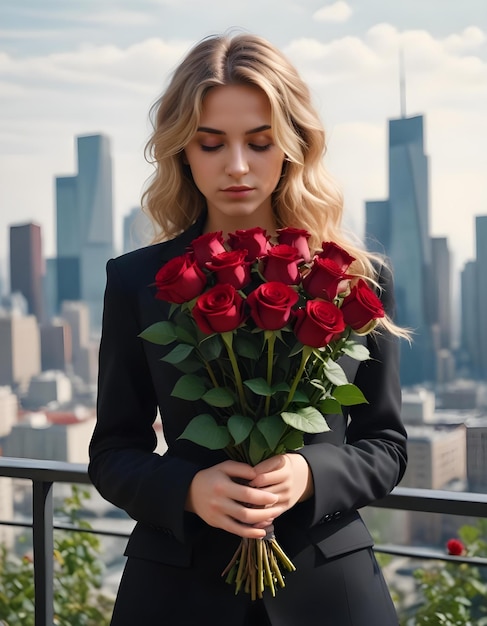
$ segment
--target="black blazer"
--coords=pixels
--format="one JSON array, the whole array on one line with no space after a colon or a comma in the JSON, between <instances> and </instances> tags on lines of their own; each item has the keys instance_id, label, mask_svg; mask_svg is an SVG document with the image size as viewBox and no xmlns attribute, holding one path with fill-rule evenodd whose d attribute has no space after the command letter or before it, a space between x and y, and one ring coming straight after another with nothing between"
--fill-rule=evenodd
<instances>
[{"instance_id":1,"label":"black blazer","mask_svg":"<svg viewBox=\"0 0 487 626\"><path fill-rule=\"evenodd\" d=\"M124 510L138 522L128 543L126 555L181 567L193 565L194 547L210 533L213 541L238 542L238 538L210 528L195 515L184 510L188 487L197 471L226 459L224 453L207 450L178 437L193 416L209 407L169 396L180 372L159 359L169 347L157 346L138 338L141 331L167 314L167 304L155 299L152 285L156 272L168 260L183 253L194 238L202 233L202 219L173 240L135 251L108 262L99 373L97 423L90 446L89 474L95 486L106 499ZM356 510L388 494L400 480L406 468L406 434L400 419L400 393L397 340L384 331L366 339L372 358L360 364L344 357L342 364L350 377L365 393L368 403L351 408L350 414L326 416L332 431L307 437L305 447L299 451L309 463L314 479L314 497L280 516L275 522L276 537L292 559L311 544L326 560L372 545L372 539ZM384 270L380 278L384 307L389 314L394 313L391 275ZM153 453L157 440L152 426L159 410L168 449L163 456Z\"/></svg>"}]
</instances>

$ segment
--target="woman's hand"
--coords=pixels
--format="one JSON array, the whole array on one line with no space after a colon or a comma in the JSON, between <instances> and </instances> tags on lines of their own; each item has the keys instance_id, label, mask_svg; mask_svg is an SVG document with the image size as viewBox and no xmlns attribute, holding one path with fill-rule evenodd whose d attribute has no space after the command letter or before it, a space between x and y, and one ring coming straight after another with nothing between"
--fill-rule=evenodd
<instances>
[{"instance_id":1,"label":"woman's hand","mask_svg":"<svg viewBox=\"0 0 487 626\"><path fill-rule=\"evenodd\" d=\"M253 468L258 475L250 482L250 486L265 490L266 493L271 493L277 496L279 502L273 508L280 508L279 515L291 508L298 502L306 500L314 494L314 486L311 471L307 462L303 456L291 453L275 456L260 463Z\"/></svg>"},{"instance_id":2,"label":"woman's hand","mask_svg":"<svg viewBox=\"0 0 487 626\"><path fill-rule=\"evenodd\" d=\"M194 477L189 489L186 504L186 509L195 513L211 526L219 528L242 537L251 538L263 538L266 533L265 529L282 511L282 504L278 500L278 495L271 490L256 488L243 483L250 483L261 478L255 468L249 465L233 461L226 461L209 468L199 471ZM275 476L271 471L270 476Z\"/></svg>"}]
</instances>

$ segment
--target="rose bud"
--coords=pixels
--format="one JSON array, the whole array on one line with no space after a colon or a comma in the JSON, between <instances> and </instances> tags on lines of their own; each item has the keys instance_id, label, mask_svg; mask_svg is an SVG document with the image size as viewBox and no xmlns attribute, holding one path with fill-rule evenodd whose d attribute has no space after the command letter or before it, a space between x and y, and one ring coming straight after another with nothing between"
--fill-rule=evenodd
<instances>
[{"instance_id":1,"label":"rose bud","mask_svg":"<svg viewBox=\"0 0 487 626\"><path fill-rule=\"evenodd\" d=\"M265 255L270 246L269 242L270 236L267 236L265 230L259 227L243 230L238 230L234 233L230 233L228 236L228 244L233 250L242 249L247 250L246 261L254 262L258 258Z\"/></svg>"},{"instance_id":2,"label":"rose bud","mask_svg":"<svg viewBox=\"0 0 487 626\"><path fill-rule=\"evenodd\" d=\"M464 545L460 540L456 539L451 539L446 542L447 551L449 555L457 556L461 556L466 554L466 549Z\"/></svg>"},{"instance_id":3,"label":"rose bud","mask_svg":"<svg viewBox=\"0 0 487 626\"><path fill-rule=\"evenodd\" d=\"M262 273L267 281L277 281L288 285L300 283L301 278L298 265L303 260L297 249L291 246L284 244L279 244L269 249L263 260L263 269Z\"/></svg>"},{"instance_id":4,"label":"rose bud","mask_svg":"<svg viewBox=\"0 0 487 626\"><path fill-rule=\"evenodd\" d=\"M224 241L222 235L222 231L206 233L194 239L191 245L191 249L193 250L196 261L200 267L205 267L205 264L210 261L212 256L225 252Z\"/></svg>"},{"instance_id":5,"label":"rose bud","mask_svg":"<svg viewBox=\"0 0 487 626\"><path fill-rule=\"evenodd\" d=\"M216 278L219 283L227 283L231 285L236 289L241 289L250 282L250 263L245 261L247 250L224 251L223 252L213 256L210 262L205 263L208 269L216 274Z\"/></svg>"},{"instance_id":6,"label":"rose bud","mask_svg":"<svg viewBox=\"0 0 487 626\"><path fill-rule=\"evenodd\" d=\"M299 309L296 313L297 318L294 329L297 338L302 344L317 348L323 347L329 344L330 342L339 337L346 327L343 318L341 310L332 303L322 300L307 301L305 309Z\"/></svg>"},{"instance_id":7,"label":"rose bud","mask_svg":"<svg viewBox=\"0 0 487 626\"><path fill-rule=\"evenodd\" d=\"M353 286L349 295L344 298L341 308L342 313L346 324L350 326L357 334L367 334L376 326L378 318L382 318L385 315L382 303L380 299L363 279L359 279L356 285Z\"/></svg>"},{"instance_id":8,"label":"rose bud","mask_svg":"<svg viewBox=\"0 0 487 626\"><path fill-rule=\"evenodd\" d=\"M290 227L288 227L277 230L279 244L284 244L296 247L304 262L308 263L311 259L311 254L309 249L308 240L310 238L310 234L307 230Z\"/></svg>"},{"instance_id":9,"label":"rose bud","mask_svg":"<svg viewBox=\"0 0 487 626\"><path fill-rule=\"evenodd\" d=\"M245 320L244 307L243 308L244 301L235 288L227 284L217 284L199 297L196 302L192 310L193 316L199 328L203 333L208 334L220 333L232 331L242 324Z\"/></svg>"},{"instance_id":10,"label":"rose bud","mask_svg":"<svg viewBox=\"0 0 487 626\"><path fill-rule=\"evenodd\" d=\"M310 272L303 278L303 287L308 294L314 298L322 298L332 301L338 294L347 290L349 284L349 280L347 276L336 262L328 258L315 257Z\"/></svg>"},{"instance_id":11,"label":"rose bud","mask_svg":"<svg viewBox=\"0 0 487 626\"><path fill-rule=\"evenodd\" d=\"M283 328L288 322L291 315L291 309L298 300L298 294L289 286L280 282L269 282L261 285L249 294L247 301L250 308L252 318L258 327L264 330L277 330Z\"/></svg>"},{"instance_id":12,"label":"rose bud","mask_svg":"<svg viewBox=\"0 0 487 626\"><path fill-rule=\"evenodd\" d=\"M331 260L335 262L340 268L342 272L346 272L350 265L355 259L354 257L350 255L347 251L339 246L333 242L322 242L322 251L318 253L318 258L326 258Z\"/></svg>"},{"instance_id":13,"label":"rose bud","mask_svg":"<svg viewBox=\"0 0 487 626\"><path fill-rule=\"evenodd\" d=\"M206 277L204 273L193 259L189 253L170 259L157 273L155 278L156 290L156 298L170 302L180 304L191 300L202 293L206 285Z\"/></svg>"}]
</instances>

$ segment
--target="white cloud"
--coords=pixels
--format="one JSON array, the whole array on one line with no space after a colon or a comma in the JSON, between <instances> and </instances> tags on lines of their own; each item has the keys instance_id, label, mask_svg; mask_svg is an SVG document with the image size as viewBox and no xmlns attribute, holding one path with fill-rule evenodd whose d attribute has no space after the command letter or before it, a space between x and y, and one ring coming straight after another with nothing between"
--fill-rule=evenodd
<instances>
[{"instance_id":1,"label":"white cloud","mask_svg":"<svg viewBox=\"0 0 487 626\"><path fill-rule=\"evenodd\" d=\"M332 22L336 23L341 22L346 22L351 16L353 11L352 10L348 3L343 0L339 0L330 5L327 5L316 11L313 15L313 20L321 22Z\"/></svg>"}]
</instances>

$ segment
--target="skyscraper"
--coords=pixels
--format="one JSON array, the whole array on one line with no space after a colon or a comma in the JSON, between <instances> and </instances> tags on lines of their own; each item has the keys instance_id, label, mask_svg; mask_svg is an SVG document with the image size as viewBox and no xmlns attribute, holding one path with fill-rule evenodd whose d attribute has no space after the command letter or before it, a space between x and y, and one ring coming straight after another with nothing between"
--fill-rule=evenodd
<instances>
[{"instance_id":1,"label":"skyscraper","mask_svg":"<svg viewBox=\"0 0 487 626\"><path fill-rule=\"evenodd\" d=\"M401 325L411 328L414 332L412 348L402 345L401 356L401 382L407 385L434 379L434 368L435 358L432 332L433 304L431 296L432 256L429 232L429 212L428 159L424 151L423 116L415 116L389 120L389 198L384 201L366 202L366 239L372 249L377 250L379 241L390 260L394 269L397 310L396 321Z\"/></svg>"},{"instance_id":2,"label":"skyscraper","mask_svg":"<svg viewBox=\"0 0 487 626\"><path fill-rule=\"evenodd\" d=\"M42 254L41 227L33 222L19 225L10 226L10 289L12 293L19 292L26 298L29 313L35 315L38 321L42 322L44 317L43 294L42 289L45 270L44 261Z\"/></svg>"},{"instance_id":3,"label":"skyscraper","mask_svg":"<svg viewBox=\"0 0 487 626\"><path fill-rule=\"evenodd\" d=\"M475 225L476 241L476 275L475 282L477 313L477 318L479 321L477 328L477 338L478 348L477 355L478 359L477 370L477 375L484 380L487 378L487 327L485 322L487 319L487 274L486 270L487 264L487 215L476 217ZM475 302L470 304L475 307Z\"/></svg>"},{"instance_id":4,"label":"skyscraper","mask_svg":"<svg viewBox=\"0 0 487 626\"><path fill-rule=\"evenodd\" d=\"M451 256L446 237L435 237L431 239L432 247L432 273L434 280L432 283L432 293L433 319L437 325L438 329L438 338L439 348L449 350L452 344L451 295Z\"/></svg>"},{"instance_id":5,"label":"skyscraper","mask_svg":"<svg viewBox=\"0 0 487 626\"><path fill-rule=\"evenodd\" d=\"M113 213L112 190L112 170L109 139L103 135L89 135L77 137L78 172L76 176L56 177L57 247L58 266L57 273L58 297L58 309L64 300L83 300L89 305L92 323L95 330L101 326L101 314L105 281L104 269L106 262L113 254Z\"/></svg>"}]
</instances>

